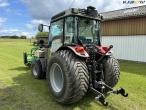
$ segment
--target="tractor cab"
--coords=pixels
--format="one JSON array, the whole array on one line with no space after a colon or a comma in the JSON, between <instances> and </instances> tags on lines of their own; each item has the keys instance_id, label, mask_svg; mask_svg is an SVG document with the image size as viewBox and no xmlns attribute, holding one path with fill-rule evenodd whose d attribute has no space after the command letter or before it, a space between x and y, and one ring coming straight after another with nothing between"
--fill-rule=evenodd
<instances>
[{"instance_id":1,"label":"tractor cab","mask_svg":"<svg viewBox=\"0 0 146 110\"><path fill-rule=\"evenodd\" d=\"M59 49L63 47L69 46L73 46L81 45L79 46L86 45L95 44L100 45L100 25L102 18L95 8L90 6L86 8L88 9L82 9L72 8L62 12L56 15L51 18L51 23L49 33L49 43L51 51L51 52L55 52ZM75 49L73 48L72 48L73 50Z\"/></svg>"}]
</instances>

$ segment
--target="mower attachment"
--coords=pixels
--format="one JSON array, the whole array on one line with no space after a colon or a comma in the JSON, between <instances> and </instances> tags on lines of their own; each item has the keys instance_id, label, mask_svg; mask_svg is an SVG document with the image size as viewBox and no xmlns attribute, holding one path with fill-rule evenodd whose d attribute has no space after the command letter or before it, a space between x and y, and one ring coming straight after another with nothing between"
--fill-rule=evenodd
<instances>
[{"instance_id":1,"label":"mower attachment","mask_svg":"<svg viewBox=\"0 0 146 110\"><path fill-rule=\"evenodd\" d=\"M38 59L39 58L35 56L34 53L37 49L38 51L38 47L34 48L32 48L30 52L31 53L28 53L24 52L23 55L24 64L29 67L31 66L32 62Z\"/></svg>"}]
</instances>

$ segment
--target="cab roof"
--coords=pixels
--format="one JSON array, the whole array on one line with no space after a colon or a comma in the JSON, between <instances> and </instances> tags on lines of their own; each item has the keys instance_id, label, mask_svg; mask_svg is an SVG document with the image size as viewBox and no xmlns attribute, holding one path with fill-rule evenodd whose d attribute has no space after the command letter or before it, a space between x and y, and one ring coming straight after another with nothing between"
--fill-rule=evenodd
<instances>
[{"instance_id":1,"label":"cab roof","mask_svg":"<svg viewBox=\"0 0 146 110\"><path fill-rule=\"evenodd\" d=\"M71 9L66 10L55 15L51 18L51 21L55 21L62 18L69 16L79 16L88 18L92 19L101 20L104 18L96 11L98 10L95 10L95 8L91 6L88 6L87 9L73 8L69 8Z\"/></svg>"}]
</instances>

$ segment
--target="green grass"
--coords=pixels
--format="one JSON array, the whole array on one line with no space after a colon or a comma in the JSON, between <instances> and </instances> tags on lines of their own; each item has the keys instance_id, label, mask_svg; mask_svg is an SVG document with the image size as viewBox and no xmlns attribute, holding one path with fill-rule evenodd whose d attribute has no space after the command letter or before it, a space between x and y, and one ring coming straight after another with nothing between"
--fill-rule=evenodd
<instances>
[{"instance_id":1,"label":"green grass","mask_svg":"<svg viewBox=\"0 0 146 110\"><path fill-rule=\"evenodd\" d=\"M59 105L61 104L55 102L48 89L47 84L45 80L37 80L32 78L29 68L25 67L23 63L23 54L22 56L23 51L29 51L31 47L30 42L26 40L4 40L0 39L0 110L145 110L146 108L146 64L135 63L126 61L122 61L120 62L121 68L121 77L120 81L116 87L116 88L121 87L125 87L129 94L129 98L125 98L119 95L110 95L107 99L110 103L108 107L104 107L98 102L94 101L94 96L90 93L87 94L82 100L75 104L66 106L67 105Z\"/></svg>"}]
</instances>

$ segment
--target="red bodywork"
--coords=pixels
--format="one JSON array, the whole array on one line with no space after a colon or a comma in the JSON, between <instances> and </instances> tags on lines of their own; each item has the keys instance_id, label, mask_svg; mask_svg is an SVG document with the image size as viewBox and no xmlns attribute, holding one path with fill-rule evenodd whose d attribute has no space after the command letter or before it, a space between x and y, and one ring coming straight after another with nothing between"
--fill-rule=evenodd
<instances>
[{"instance_id":1,"label":"red bodywork","mask_svg":"<svg viewBox=\"0 0 146 110\"><path fill-rule=\"evenodd\" d=\"M99 53L104 54L108 52L111 48L111 46L106 47L104 46L95 46L99 49Z\"/></svg>"},{"instance_id":2,"label":"red bodywork","mask_svg":"<svg viewBox=\"0 0 146 110\"><path fill-rule=\"evenodd\" d=\"M83 48L85 47L78 45L74 45L76 46L70 46L62 47L58 50L63 49L67 49L67 48L71 50L77 55L81 57L88 58L89 56L89 55L86 50L86 48ZM101 54L102 55L107 53L111 48L111 46L107 47L103 46L96 46L98 49L99 50L99 54Z\"/></svg>"},{"instance_id":3,"label":"red bodywork","mask_svg":"<svg viewBox=\"0 0 146 110\"><path fill-rule=\"evenodd\" d=\"M95 46L98 48L99 52L99 53L104 54L108 52L111 48L109 45L108 47L102 46ZM84 53L86 50L84 47L80 46L79 47L78 45L74 47L75 51L81 54L85 54Z\"/></svg>"}]
</instances>

